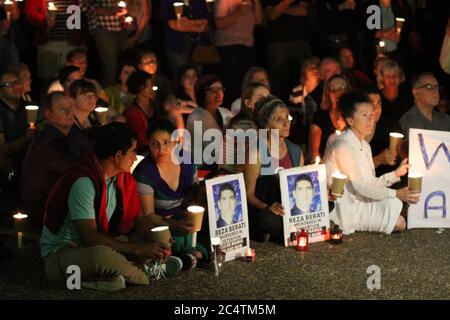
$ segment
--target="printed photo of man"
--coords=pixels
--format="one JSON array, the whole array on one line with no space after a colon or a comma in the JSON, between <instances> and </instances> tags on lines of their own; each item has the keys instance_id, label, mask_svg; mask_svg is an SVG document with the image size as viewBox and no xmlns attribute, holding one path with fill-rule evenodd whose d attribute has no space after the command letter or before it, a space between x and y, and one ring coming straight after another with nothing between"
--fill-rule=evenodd
<instances>
[{"instance_id":1,"label":"printed photo of man","mask_svg":"<svg viewBox=\"0 0 450 320\"><path fill-rule=\"evenodd\" d=\"M219 228L239 222L238 219L241 220L242 222L242 217L239 219L239 210L236 210L237 205L236 192L232 185L229 183L225 183L220 186L217 205L220 211L219 217L217 220L217 228Z\"/></svg>"},{"instance_id":2,"label":"printed photo of man","mask_svg":"<svg viewBox=\"0 0 450 320\"><path fill-rule=\"evenodd\" d=\"M311 177L307 174L300 174L296 179L294 185L294 190L292 190L292 195L295 200L295 204L291 210L291 216L294 216L302 214L311 212L311 209L313 205L314 191L313 183Z\"/></svg>"}]
</instances>

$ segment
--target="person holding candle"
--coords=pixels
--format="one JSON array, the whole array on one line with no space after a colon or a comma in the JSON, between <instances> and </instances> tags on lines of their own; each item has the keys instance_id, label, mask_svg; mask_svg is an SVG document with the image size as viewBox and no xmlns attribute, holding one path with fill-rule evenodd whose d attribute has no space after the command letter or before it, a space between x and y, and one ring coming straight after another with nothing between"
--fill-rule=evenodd
<instances>
[{"instance_id":1,"label":"person holding candle","mask_svg":"<svg viewBox=\"0 0 450 320\"><path fill-rule=\"evenodd\" d=\"M0 74L0 176L5 177L13 169L18 170L21 168L24 156L31 140L35 137L37 131L37 127L30 127L27 121L26 111L25 107L27 104L21 97L23 93L22 84L19 78L14 74L7 72ZM12 197L9 201L14 202Z\"/></svg>"},{"instance_id":2,"label":"person holding candle","mask_svg":"<svg viewBox=\"0 0 450 320\"><path fill-rule=\"evenodd\" d=\"M42 229L45 203L50 192L55 183L70 166L80 159L85 152L89 149L90 144L86 137L80 133L74 125L74 112L75 104L74 100L63 92L53 92L45 97L42 104L42 110L46 120L45 128L40 132L28 149L23 165L21 182L21 192L25 211L29 214L33 223L36 228Z\"/></svg>"},{"instance_id":3,"label":"person holding candle","mask_svg":"<svg viewBox=\"0 0 450 320\"><path fill-rule=\"evenodd\" d=\"M281 193L279 185L279 178L276 170L280 167L287 169L303 165L304 161L301 148L288 140L290 125L289 114L289 110L283 101L271 95L261 99L256 103L254 113L254 118L259 129L266 129L269 133L266 141L259 142L261 149L251 148L249 157L252 159L257 159L257 163L246 163L243 170L247 195L249 206L249 219L251 236L256 240L265 242L271 239L274 241L281 241L283 236L283 217L285 210L281 204ZM272 142L272 132L276 138L278 132L278 139Z\"/></svg>"},{"instance_id":4,"label":"person holding candle","mask_svg":"<svg viewBox=\"0 0 450 320\"><path fill-rule=\"evenodd\" d=\"M167 52L168 62L171 68L173 78L178 68L183 65L190 63L192 54L197 44L210 45L212 41L207 33L209 23L208 20L210 15L204 0L191 0L182 6L182 14L179 19L176 14L174 4L180 1L174 0L163 0L161 6L162 16L165 23L164 32L165 40L164 44Z\"/></svg>"},{"instance_id":5,"label":"person holding candle","mask_svg":"<svg viewBox=\"0 0 450 320\"><path fill-rule=\"evenodd\" d=\"M419 201L420 195L412 193L407 187L396 190L388 188L408 172L407 159L403 160L397 169L380 177L376 178L370 145L364 140L372 131L374 123L374 116L373 107L367 95L361 92L353 91L343 95L339 101L342 114L349 128L339 136L326 152L324 161L326 166L329 185L332 180L332 174L337 170L347 176L342 197L338 199L337 206L331 213L330 217L337 224L342 227L344 234L348 234L358 231L372 231L390 234L395 231L400 231L406 228L406 222L401 214L404 202L414 204Z\"/></svg>"},{"instance_id":6,"label":"person holding candle","mask_svg":"<svg viewBox=\"0 0 450 320\"><path fill-rule=\"evenodd\" d=\"M123 123L111 123L100 128L95 139L93 151L89 153L63 175L52 190L46 204L43 231L41 238L41 255L44 259L46 276L51 280L64 281L69 276L66 272L68 265L78 265L81 270L81 287L104 291L116 291L125 287L125 282L136 285L149 285L149 277L140 266L149 260L166 259L166 275L180 270L181 266L179 259L169 257L170 250L151 240L151 232L142 221L136 183L129 171L136 158L137 138L133 130ZM131 241L125 241L124 236L131 236Z\"/></svg>"},{"instance_id":7,"label":"person holding candle","mask_svg":"<svg viewBox=\"0 0 450 320\"><path fill-rule=\"evenodd\" d=\"M209 256L204 246L199 243L191 247L193 232L193 223L186 214L186 198L196 182L196 167L192 164L173 162L172 156L177 143L171 135L177 129L168 119L159 119L149 125L147 132L150 153L136 168L133 174L137 182L139 199L145 220L150 225L160 226L165 225L169 226L175 242L172 247L173 255L181 257L183 264L183 270L189 270L195 267L198 261L206 261Z\"/></svg>"}]
</instances>

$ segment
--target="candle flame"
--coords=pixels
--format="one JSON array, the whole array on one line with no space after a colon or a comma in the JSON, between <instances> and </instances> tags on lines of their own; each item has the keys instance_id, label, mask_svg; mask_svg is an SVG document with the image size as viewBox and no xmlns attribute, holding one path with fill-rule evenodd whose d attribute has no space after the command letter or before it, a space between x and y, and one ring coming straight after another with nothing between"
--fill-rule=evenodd
<instances>
[{"instance_id":1,"label":"candle flame","mask_svg":"<svg viewBox=\"0 0 450 320\"><path fill-rule=\"evenodd\" d=\"M317 156L315 159L315 163L313 164L317 165L320 164L320 159L321 161L320 156Z\"/></svg>"},{"instance_id":2,"label":"candle flame","mask_svg":"<svg viewBox=\"0 0 450 320\"><path fill-rule=\"evenodd\" d=\"M340 130L336 130L335 133L337 136L341 135L342 133L342 131Z\"/></svg>"},{"instance_id":3,"label":"candle flame","mask_svg":"<svg viewBox=\"0 0 450 320\"><path fill-rule=\"evenodd\" d=\"M126 8L127 5L125 1L119 1L118 6L118 7L122 8Z\"/></svg>"},{"instance_id":4,"label":"candle flame","mask_svg":"<svg viewBox=\"0 0 450 320\"><path fill-rule=\"evenodd\" d=\"M380 41L379 44L380 47L384 47L385 46L385 42L384 41Z\"/></svg>"},{"instance_id":5,"label":"candle flame","mask_svg":"<svg viewBox=\"0 0 450 320\"><path fill-rule=\"evenodd\" d=\"M28 215L21 213L23 212L18 212L17 214L13 215L14 218L20 220L20 219L24 219L28 217Z\"/></svg>"}]
</instances>

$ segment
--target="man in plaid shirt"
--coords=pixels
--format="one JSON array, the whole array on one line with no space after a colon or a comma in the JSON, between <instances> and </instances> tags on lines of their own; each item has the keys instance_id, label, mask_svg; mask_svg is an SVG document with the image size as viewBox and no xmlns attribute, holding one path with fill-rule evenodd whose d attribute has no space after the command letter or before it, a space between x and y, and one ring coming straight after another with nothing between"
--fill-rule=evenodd
<instances>
[{"instance_id":1,"label":"man in plaid shirt","mask_svg":"<svg viewBox=\"0 0 450 320\"><path fill-rule=\"evenodd\" d=\"M94 38L99 55L102 67L102 83L103 87L108 87L114 84L117 65L117 58L125 43L126 37L123 27L123 19L127 12L126 8L119 8L117 0L80 0L80 4L81 10L87 15L90 34Z\"/></svg>"}]
</instances>

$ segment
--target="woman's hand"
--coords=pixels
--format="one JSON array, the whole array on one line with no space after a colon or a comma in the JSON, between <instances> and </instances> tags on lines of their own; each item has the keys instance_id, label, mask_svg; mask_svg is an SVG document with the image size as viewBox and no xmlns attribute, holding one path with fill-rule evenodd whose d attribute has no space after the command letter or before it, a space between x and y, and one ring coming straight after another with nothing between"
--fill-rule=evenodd
<instances>
[{"instance_id":1,"label":"woman's hand","mask_svg":"<svg viewBox=\"0 0 450 320\"><path fill-rule=\"evenodd\" d=\"M283 216L284 214L284 209L282 205L280 203L276 202L275 202L266 209L270 210L273 214Z\"/></svg>"},{"instance_id":2,"label":"woman's hand","mask_svg":"<svg viewBox=\"0 0 450 320\"><path fill-rule=\"evenodd\" d=\"M396 197L403 201L408 203L411 204L416 204L420 199L420 193L414 192L413 192L407 188L409 187L404 187L404 188L396 190Z\"/></svg>"},{"instance_id":3,"label":"woman's hand","mask_svg":"<svg viewBox=\"0 0 450 320\"><path fill-rule=\"evenodd\" d=\"M401 163L399 167L395 170L395 176L397 177L401 177L405 175L408 171L408 170L411 165L406 162L408 162L408 158L405 158Z\"/></svg>"}]
</instances>

